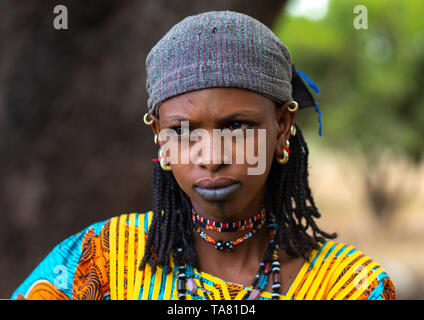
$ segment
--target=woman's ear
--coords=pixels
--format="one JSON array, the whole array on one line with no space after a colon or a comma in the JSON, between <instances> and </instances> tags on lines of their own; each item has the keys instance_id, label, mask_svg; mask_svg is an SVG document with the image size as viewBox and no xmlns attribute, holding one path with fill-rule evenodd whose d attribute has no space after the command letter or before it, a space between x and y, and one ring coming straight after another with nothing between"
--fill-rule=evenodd
<instances>
[{"instance_id":1,"label":"woman's ear","mask_svg":"<svg viewBox=\"0 0 424 320\"><path fill-rule=\"evenodd\" d=\"M290 140L290 127L294 125L295 122L296 112L292 112L288 110L288 106L290 106L292 102L288 101L283 104L278 105L276 109L276 117L279 129L277 137L278 142L276 147L276 151L279 156L281 153L281 148L286 147L286 140Z\"/></svg>"},{"instance_id":2,"label":"woman's ear","mask_svg":"<svg viewBox=\"0 0 424 320\"><path fill-rule=\"evenodd\" d=\"M157 138L155 138L155 143L160 139L158 139L160 131L160 126L159 117L156 116L152 114L150 114L150 116L153 121L151 125L150 125L154 134L157 135Z\"/></svg>"}]
</instances>

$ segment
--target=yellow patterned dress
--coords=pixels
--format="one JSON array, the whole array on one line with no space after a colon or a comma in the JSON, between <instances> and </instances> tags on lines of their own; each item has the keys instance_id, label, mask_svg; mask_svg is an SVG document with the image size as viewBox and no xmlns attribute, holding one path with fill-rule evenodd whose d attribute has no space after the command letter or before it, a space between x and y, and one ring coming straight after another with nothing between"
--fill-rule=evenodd
<instances>
[{"instance_id":1,"label":"yellow patterned dress","mask_svg":"<svg viewBox=\"0 0 424 320\"><path fill-rule=\"evenodd\" d=\"M94 224L77 234L70 237L55 247L50 253L17 289L12 295L13 300L22 295L27 299L76 299L85 300L89 299L167 300L177 299L177 269L171 260L172 273L167 274L159 267L153 274L148 264L145 270L139 272L137 267L143 256L148 227L152 217L152 211L144 213L135 213L127 214ZM305 261L286 294L279 295L281 300L291 300L304 299L311 300L344 299L377 300L396 298L393 282L382 267L354 247L331 241L327 241L311 254L309 260ZM249 287L229 282L187 266L186 271L195 281L198 287L196 295L187 290L187 299L198 300L206 299L201 289L200 279L210 298L218 300L238 300L245 295ZM259 300L271 300L271 292L262 292Z\"/></svg>"}]
</instances>

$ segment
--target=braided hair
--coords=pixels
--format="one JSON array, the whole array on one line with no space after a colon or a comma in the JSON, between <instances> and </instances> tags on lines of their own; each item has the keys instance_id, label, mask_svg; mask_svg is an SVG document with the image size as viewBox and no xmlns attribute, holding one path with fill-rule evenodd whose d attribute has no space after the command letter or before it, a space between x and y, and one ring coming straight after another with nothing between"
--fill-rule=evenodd
<instances>
[{"instance_id":1,"label":"braided hair","mask_svg":"<svg viewBox=\"0 0 424 320\"><path fill-rule=\"evenodd\" d=\"M284 166L273 161L266 183L265 202L265 207L267 211L275 220L277 224L276 240L280 247L286 250L287 254L294 257L301 256L306 260L308 252L319 247L319 242L323 242L327 239L333 239L338 235L325 233L317 226L315 219L321 216L314 202L308 182L308 160L309 150L300 129L296 126L297 135L290 137L290 159ZM144 269L148 262L154 273L157 266L162 267L166 273L171 272L170 263L171 254L176 265L189 264L195 268L199 267L197 256L195 251L192 231L194 226L191 217L191 201L177 183L172 172L162 170L158 162L153 162L153 215L145 247L145 254L139 266L140 271ZM177 253L178 247L184 248L183 252ZM308 233L310 228L312 234Z\"/></svg>"}]
</instances>

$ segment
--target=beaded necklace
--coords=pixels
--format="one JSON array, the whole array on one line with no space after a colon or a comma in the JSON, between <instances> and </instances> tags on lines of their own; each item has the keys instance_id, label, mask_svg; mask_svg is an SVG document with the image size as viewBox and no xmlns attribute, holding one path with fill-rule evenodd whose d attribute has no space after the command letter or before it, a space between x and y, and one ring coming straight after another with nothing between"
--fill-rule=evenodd
<instances>
[{"instance_id":1,"label":"beaded necklace","mask_svg":"<svg viewBox=\"0 0 424 320\"><path fill-rule=\"evenodd\" d=\"M271 221L267 226L270 237L270 241L263 260L260 264L258 270L252 283L242 300L257 300L262 292L264 291L268 283L271 272L272 272L273 285L272 286L272 300L278 300L279 298L280 286L281 288L279 272L280 273L279 253L278 246L274 240L276 232L275 227L275 223Z\"/></svg>"},{"instance_id":2,"label":"beaded necklace","mask_svg":"<svg viewBox=\"0 0 424 320\"><path fill-rule=\"evenodd\" d=\"M253 217L235 222L222 223L207 219L197 214L193 208L192 213L193 229L198 232L201 238L215 246L216 250L223 250L232 251L237 246L251 237L259 230L260 230L265 223L266 215L266 211L263 207L258 214ZM234 240L229 241L217 240L212 237L200 228L205 228L209 230L214 230L220 232L230 232L240 230L249 230L249 232Z\"/></svg>"},{"instance_id":3,"label":"beaded necklace","mask_svg":"<svg viewBox=\"0 0 424 320\"><path fill-rule=\"evenodd\" d=\"M200 227L194 228L195 231L199 233L201 238L210 243L214 245L216 249L220 250L224 250L231 251L238 245L250 238L259 230L263 227L263 223L259 223L259 224L252 229L252 230L238 238L237 239L228 241L218 240L213 239L210 235L206 234Z\"/></svg>"},{"instance_id":4,"label":"beaded necklace","mask_svg":"<svg viewBox=\"0 0 424 320\"><path fill-rule=\"evenodd\" d=\"M254 216L246 219L233 222L227 222L225 223L219 222L205 218L196 213L193 207L192 212L192 219L193 223L203 228L214 231L223 232L231 232L248 230L253 228L262 222L262 224L266 214L266 210L263 208Z\"/></svg>"},{"instance_id":5,"label":"beaded necklace","mask_svg":"<svg viewBox=\"0 0 424 320\"><path fill-rule=\"evenodd\" d=\"M258 270L252 283L243 297L242 300L257 300L260 296L261 292L263 292L267 285L272 272L272 279L273 283L272 288L272 295L271 293L272 300L278 300L280 296L280 287L281 289L280 278L279 247L274 240L276 232L276 226L274 221L271 221L267 226L270 239L269 244L263 259L260 264ZM187 291L193 296L197 296L197 286L194 280L194 274L189 274L187 278L186 270L186 266L180 266L177 267L177 285L178 299L185 300ZM204 286L203 281L201 276L199 276L202 291L204 296L207 300L211 300ZM182 248L177 249L178 254L181 254Z\"/></svg>"}]
</instances>

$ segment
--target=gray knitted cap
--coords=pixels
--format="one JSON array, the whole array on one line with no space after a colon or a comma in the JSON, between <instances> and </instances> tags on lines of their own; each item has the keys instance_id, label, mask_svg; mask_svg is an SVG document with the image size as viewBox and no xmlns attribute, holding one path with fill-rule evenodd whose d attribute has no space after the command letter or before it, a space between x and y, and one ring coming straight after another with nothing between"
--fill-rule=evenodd
<instances>
[{"instance_id":1,"label":"gray knitted cap","mask_svg":"<svg viewBox=\"0 0 424 320\"><path fill-rule=\"evenodd\" d=\"M146 59L146 67L147 73L146 86L148 93L148 112L157 115L158 107L168 98L194 90L213 87L235 87L248 89L261 94L277 102L281 103L292 99L292 63L288 49L269 28L257 20L247 15L227 10L228 11L211 11L192 16L188 16L169 30L150 51Z\"/></svg>"}]
</instances>

